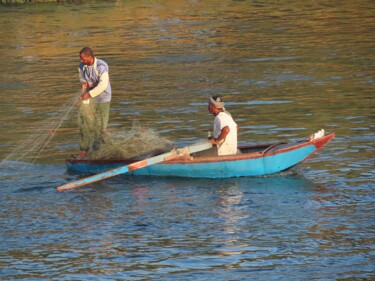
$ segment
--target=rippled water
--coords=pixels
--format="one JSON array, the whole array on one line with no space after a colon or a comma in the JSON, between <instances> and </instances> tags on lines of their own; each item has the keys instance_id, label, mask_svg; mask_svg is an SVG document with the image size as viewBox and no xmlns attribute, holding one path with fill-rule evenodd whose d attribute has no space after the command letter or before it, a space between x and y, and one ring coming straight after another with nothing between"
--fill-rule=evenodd
<instances>
[{"instance_id":1,"label":"rippled water","mask_svg":"<svg viewBox=\"0 0 375 281\"><path fill-rule=\"evenodd\" d=\"M8 160L0 166L0 280L350 280L370 280L375 278L374 265L375 108L374 95L374 18L375 4L371 1L315 1L311 3L296 1L226 1L121 1L62 4L38 4L19 7L0 7L0 62L2 66L0 77L0 158ZM77 76L78 52L85 45L93 47L98 57L108 61L113 92L110 130L128 130L135 121L158 132L180 147L205 138L213 123L205 107L208 96L220 93L240 127L239 144L270 142L275 140L300 139L321 128L336 133L336 138L312 159L290 171L272 177L217 180L130 177L125 175L103 181L72 192L57 193L55 187L83 176L66 171L63 160L78 149L78 135L75 109L65 118L79 92ZM18 152L20 143L35 136L47 145L34 164L27 168L8 157ZM58 122L63 123L52 139L48 134Z\"/></svg>"}]
</instances>

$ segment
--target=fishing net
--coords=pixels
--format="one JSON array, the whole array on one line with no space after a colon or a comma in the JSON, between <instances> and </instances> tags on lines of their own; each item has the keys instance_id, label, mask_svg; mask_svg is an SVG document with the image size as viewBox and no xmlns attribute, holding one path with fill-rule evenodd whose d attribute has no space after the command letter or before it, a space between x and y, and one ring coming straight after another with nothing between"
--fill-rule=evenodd
<instances>
[{"instance_id":1,"label":"fishing net","mask_svg":"<svg viewBox=\"0 0 375 281\"><path fill-rule=\"evenodd\" d=\"M168 140L161 137L156 131L141 126L137 121L133 122L131 130L122 129L112 130L107 134L101 134L103 127L105 116L100 116L100 111L98 106L93 99L90 102L81 104L79 118L78 120L81 132L81 147L90 148L89 152L86 158L94 160L119 159L137 158L142 159L169 151L173 148L173 144Z\"/></svg>"},{"instance_id":2,"label":"fishing net","mask_svg":"<svg viewBox=\"0 0 375 281\"><path fill-rule=\"evenodd\" d=\"M4 165L9 166L9 163L16 163L21 164L22 168L27 168L35 162L39 158L54 136L56 132L61 126L69 117L73 109L80 98L78 94L74 96L50 117L44 120L33 127L33 133L27 136L27 138L20 140L19 144L15 147L11 153L1 161L0 166Z\"/></svg>"},{"instance_id":3,"label":"fishing net","mask_svg":"<svg viewBox=\"0 0 375 281\"><path fill-rule=\"evenodd\" d=\"M138 124L134 125L129 131L124 130L110 131L112 132L104 137L99 150L92 150L90 159L127 159L129 158L142 159L150 157L172 150L174 147L173 143L167 139L160 136L157 132L152 129L143 127Z\"/></svg>"},{"instance_id":4,"label":"fishing net","mask_svg":"<svg viewBox=\"0 0 375 281\"><path fill-rule=\"evenodd\" d=\"M166 139L159 136L157 132L152 129L145 128L135 122L130 130L123 129L111 130L111 133L102 137L102 141L98 150L91 149L87 158L90 159L114 159L137 158L142 159L166 152L174 148L173 143ZM33 127L33 133L29 135L25 139L21 140L11 153L0 162L0 166L7 166L15 164L19 165L22 164L22 168L29 168L41 155L63 123L68 119L80 99L80 94L77 94L50 117L44 120ZM90 100L90 103L80 107L85 116L85 121L82 120L81 114L78 114L78 121L80 128L89 132L89 140L94 139L95 131L97 127L97 120L95 110L95 102Z\"/></svg>"}]
</instances>

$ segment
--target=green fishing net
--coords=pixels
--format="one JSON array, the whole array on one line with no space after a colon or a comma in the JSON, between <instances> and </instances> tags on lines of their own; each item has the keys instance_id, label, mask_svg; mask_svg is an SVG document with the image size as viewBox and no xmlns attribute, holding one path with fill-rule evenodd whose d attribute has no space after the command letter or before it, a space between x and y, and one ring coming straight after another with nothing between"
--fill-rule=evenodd
<instances>
[{"instance_id":1,"label":"green fishing net","mask_svg":"<svg viewBox=\"0 0 375 281\"><path fill-rule=\"evenodd\" d=\"M98 150L92 150L91 155L91 159L127 159L129 158L142 159L150 157L172 150L175 146L168 139L160 137L158 133L152 129L142 127L138 125L134 126L129 130L112 130L109 134L104 136Z\"/></svg>"}]
</instances>

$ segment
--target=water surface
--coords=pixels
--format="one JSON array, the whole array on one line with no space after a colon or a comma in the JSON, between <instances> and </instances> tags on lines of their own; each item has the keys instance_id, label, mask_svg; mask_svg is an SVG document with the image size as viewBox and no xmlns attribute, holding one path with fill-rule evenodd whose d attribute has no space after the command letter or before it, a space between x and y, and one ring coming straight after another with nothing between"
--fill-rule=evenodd
<instances>
[{"instance_id":1,"label":"water surface","mask_svg":"<svg viewBox=\"0 0 375 281\"><path fill-rule=\"evenodd\" d=\"M374 96L374 18L375 4L371 1L315 1L311 3L291 1L226 1L121 1L25 5L21 7L1 7L0 78L0 158L9 161L0 167L0 232L0 275L3 280L322 280L371 280L374 276L374 204L375 168ZM292 170L272 177L217 180L130 177L125 175L103 181L75 191L58 193L55 187L84 176L67 172L63 160L78 151L78 133L74 100L79 93L79 82L77 78L78 52L84 46L91 46L98 57L109 63L113 97L109 130L129 130L134 122L153 129L180 147L205 138L212 125L212 116L208 115L206 102L210 95L222 94L228 109L240 127L239 142L245 144L301 139L322 128L336 134L336 138L313 158ZM32 165L25 169L20 158L16 161L10 157L30 147L19 149L21 143L36 136L34 143L46 143L45 147ZM61 125L52 139L48 136L57 124Z\"/></svg>"}]
</instances>

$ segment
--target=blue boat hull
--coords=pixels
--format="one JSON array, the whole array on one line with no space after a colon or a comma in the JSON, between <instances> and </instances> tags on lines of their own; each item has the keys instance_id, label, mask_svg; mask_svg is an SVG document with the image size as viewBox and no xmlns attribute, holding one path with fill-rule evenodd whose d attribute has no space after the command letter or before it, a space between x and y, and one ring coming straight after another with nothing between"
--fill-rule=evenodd
<instances>
[{"instance_id":1,"label":"blue boat hull","mask_svg":"<svg viewBox=\"0 0 375 281\"><path fill-rule=\"evenodd\" d=\"M193 163L158 164L134 171L133 174L138 175L169 176L200 178L226 178L250 176L259 176L273 174L288 169L297 164L311 154L315 150L315 146L309 146L299 150L286 153L263 157L259 158L217 162Z\"/></svg>"},{"instance_id":2,"label":"blue boat hull","mask_svg":"<svg viewBox=\"0 0 375 281\"><path fill-rule=\"evenodd\" d=\"M305 141L294 143L279 143L268 145L260 145L258 151L252 147L242 147L243 153L238 155L209 157L190 159L191 158L173 160L149 166L129 172L134 175L151 176L167 176L197 178L226 178L256 176L261 176L273 174L286 170L304 161L326 144L335 136L331 134L312 141ZM68 169L80 172L93 173L99 173L126 165L127 161L115 160L66 160ZM252 152L246 152L248 150Z\"/></svg>"}]
</instances>

